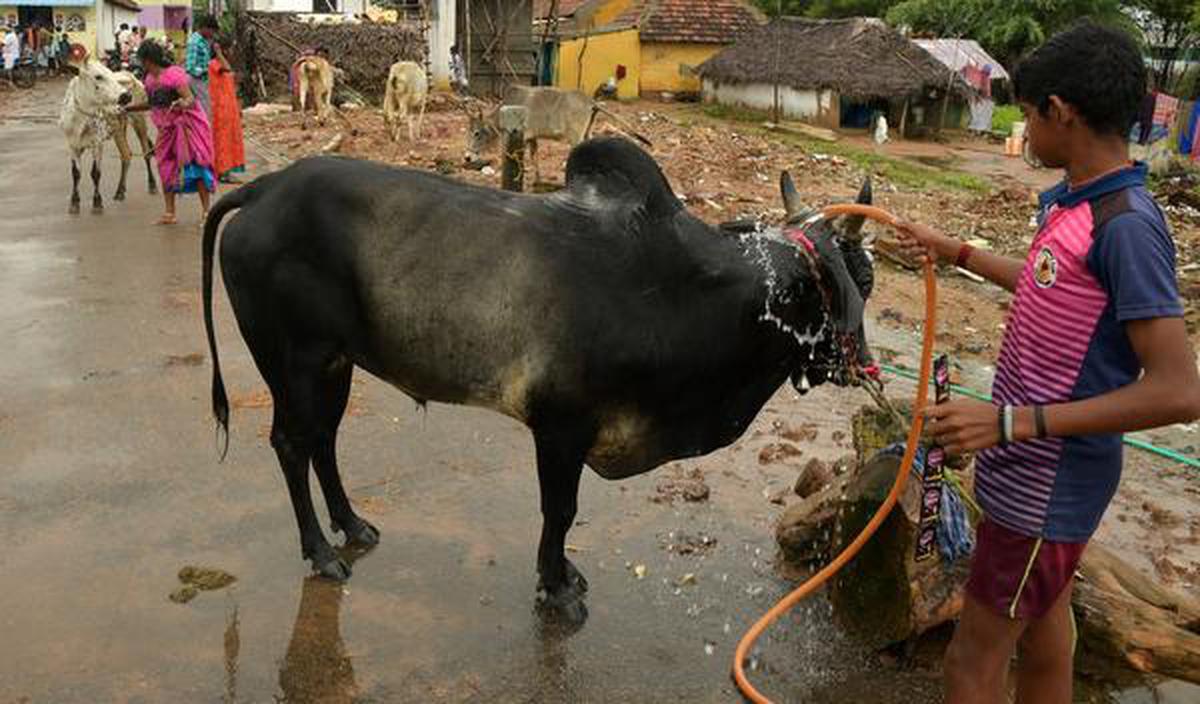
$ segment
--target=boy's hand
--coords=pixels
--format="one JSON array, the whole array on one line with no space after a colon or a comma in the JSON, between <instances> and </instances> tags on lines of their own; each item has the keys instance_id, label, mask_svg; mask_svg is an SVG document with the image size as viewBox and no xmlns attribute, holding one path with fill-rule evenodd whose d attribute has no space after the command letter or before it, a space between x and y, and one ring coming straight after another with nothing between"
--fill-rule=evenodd
<instances>
[{"instance_id":1,"label":"boy's hand","mask_svg":"<svg viewBox=\"0 0 1200 704\"><path fill-rule=\"evenodd\" d=\"M948 249L956 251L959 245L957 241L930 227L921 224L905 221L897 224L896 228L902 253L916 261L923 263L927 260L936 264L939 258L946 258Z\"/></svg>"},{"instance_id":2,"label":"boy's hand","mask_svg":"<svg viewBox=\"0 0 1200 704\"><path fill-rule=\"evenodd\" d=\"M952 454L959 454L986 449L998 445L1001 441L998 408L990 403L965 399L941 404L928 408L925 413L927 423L931 422L930 431L940 445Z\"/></svg>"}]
</instances>

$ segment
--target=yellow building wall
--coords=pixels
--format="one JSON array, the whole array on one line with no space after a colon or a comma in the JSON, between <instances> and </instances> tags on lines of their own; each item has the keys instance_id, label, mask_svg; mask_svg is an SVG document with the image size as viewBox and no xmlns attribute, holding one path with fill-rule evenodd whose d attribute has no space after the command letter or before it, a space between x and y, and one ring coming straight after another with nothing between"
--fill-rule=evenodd
<instances>
[{"instance_id":1,"label":"yellow building wall","mask_svg":"<svg viewBox=\"0 0 1200 704\"><path fill-rule=\"evenodd\" d=\"M605 3L594 11L589 26L593 28L602 27L612 22L631 6L633 0L609 0L609 2Z\"/></svg>"},{"instance_id":2,"label":"yellow building wall","mask_svg":"<svg viewBox=\"0 0 1200 704\"><path fill-rule=\"evenodd\" d=\"M637 30L632 30L594 35L588 37L562 42L558 52L555 85L561 88L579 90L589 96L611 76L615 76L617 65L626 66L626 77L618 82L618 99L634 99L638 97L641 80L641 48ZM580 68L580 55L581 51L583 55L582 72Z\"/></svg>"},{"instance_id":3,"label":"yellow building wall","mask_svg":"<svg viewBox=\"0 0 1200 704\"><path fill-rule=\"evenodd\" d=\"M68 36L71 42L80 44L87 48L90 55L95 55L97 45L96 40L96 16L94 6L80 7L56 7L51 8L56 21L60 16L65 19L73 15L78 15L84 20L85 30L81 32L68 32ZM0 24L4 24L6 19L11 18L15 21L18 15L18 9L16 5L0 5Z\"/></svg>"},{"instance_id":4,"label":"yellow building wall","mask_svg":"<svg viewBox=\"0 0 1200 704\"><path fill-rule=\"evenodd\" d=\"M680 92L701 91L700 78L683 75L681 66L690 66L694 68L724 49L724 45L708 44L664 43L644 43L641 47L642 60L640 89L644 92Z\"/></svg>"}]
</instances>

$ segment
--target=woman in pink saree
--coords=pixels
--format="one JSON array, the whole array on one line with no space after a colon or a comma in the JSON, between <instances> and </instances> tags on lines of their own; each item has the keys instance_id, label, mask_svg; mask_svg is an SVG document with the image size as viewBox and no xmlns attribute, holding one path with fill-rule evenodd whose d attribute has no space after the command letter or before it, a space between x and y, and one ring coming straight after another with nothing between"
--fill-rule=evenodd
<instances>
[{"instance_id":1,"label":"woman in pink saree","mask_svg":"<svg viewBox=\"0 0 1200 704\"><path fill-rule=\"evenodd\" d=\"M139 46L138 55L146 72L144 81L149 103L126 108L131 111L149 110L157 131L156 157L163 187L165 212L156 224L176 225L176 194L197 192L200 197L203 214L207 213L216 182L213 166L214 155L212 130L204 112L190 89L188 76L182 69L172 64L165 50L158 42L148 41Z\"/></svg>"}]
</instances>

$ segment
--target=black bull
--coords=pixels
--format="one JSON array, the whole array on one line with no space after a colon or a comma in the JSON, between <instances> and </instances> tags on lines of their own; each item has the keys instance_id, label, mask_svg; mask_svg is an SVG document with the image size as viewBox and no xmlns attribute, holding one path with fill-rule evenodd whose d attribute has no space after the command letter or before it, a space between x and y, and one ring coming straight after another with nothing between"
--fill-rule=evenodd
<instances>
[{"instance_id":1,"label":"black bull","mask_svg":"<svg viewBox=\"0 0 1200 704\"><path fill-rule=\"evenodd\" d=\"M310 461L326 499L333 526L350 542L372 545L378 531L354 512L342 486L333 449L356 365L418 400L482 406L524 422L533 433L544 521L537 562L545 605L581 620L586 580L564 556L565 536L574 519L583 463L607 479L629 478L673 459L701 455L734 442L788 377L799 388L848 377L837 372L866 359L847 360L837 340L862 334L863 293L870 291L870 261L854 242L823 223L809 232L818 255L808 258L800 247L776 233L729 235L698 220L681 205L653 160L629 141L600 139L581 144L569 157L565 190L549 196L526 196L462 184L433 174L337 158L310 158L223 197L206 222L203 245L204 316L213 363L213 412L227 433L229 410L220 370L212 321L213 258L219 221L237 207L220 243L223 279L241 331L275 402L271 439L285 476L300 532L303 555L326 577L345 579L350 568L334 551L318 524L308 484ZM784 175L784 200L793 219L801 217L795 189ZM861 221L846 226L855 235Z\"/></svg>"}]
</instances>

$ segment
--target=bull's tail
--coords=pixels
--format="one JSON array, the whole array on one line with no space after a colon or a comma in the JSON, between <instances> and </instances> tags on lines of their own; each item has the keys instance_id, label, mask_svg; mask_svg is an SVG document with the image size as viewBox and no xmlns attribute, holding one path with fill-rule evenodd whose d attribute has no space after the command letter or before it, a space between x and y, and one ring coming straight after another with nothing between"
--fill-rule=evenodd
<instances>
[{"instance_id":1,"label":"bull's tail","mask_svg":"<svg viewBox=\"0 0 1200 704\"><path fill-rule=\"evenodd\" d=\"M253 183L228 194L220 199L212 208L205 223L202 244L202 294L204 321L213 368L212 391L212 410L218 425L218 433L221 439L220 457L223 462L228 449L229 429L229 404L220 369L212 311L214 260L216 241L220 224L226 214L243 206L249 198Z\"/></svg>"}]
</instances>

